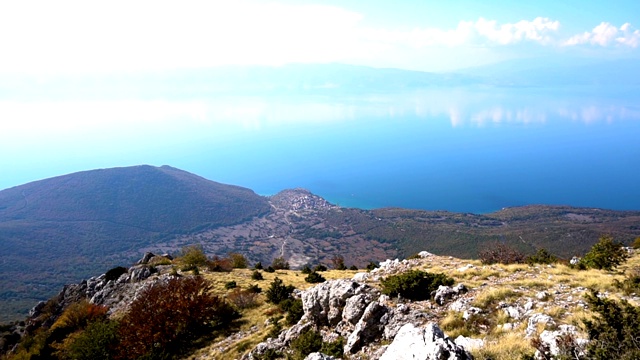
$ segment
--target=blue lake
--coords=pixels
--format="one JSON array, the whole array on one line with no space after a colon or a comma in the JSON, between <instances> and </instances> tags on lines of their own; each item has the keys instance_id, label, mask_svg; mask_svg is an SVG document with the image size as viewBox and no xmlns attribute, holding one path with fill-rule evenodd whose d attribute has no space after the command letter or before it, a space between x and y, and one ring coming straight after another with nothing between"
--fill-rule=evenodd
<instances>
[{"instance_id":1,"label":"blue lake","mask_svg":"<svg viewBox=\"0 0 640 360\"><path fill-rule=\"evenodd\" d=\"M178 167L215 181L248 187L266 196L287 188L303 187L341 206L367 208L392 207L484 213L507 207L531 204L551 204L618 209L640 210L640 96L636 90L516 89L477 88L472 90L432 89L393 94L321 94L289 96L237 96L126 103L123 115L108 113L119 104L93 104L90 111L100 113L100 105L105 107L109 119L136 113L136 120L124 120L100 130L80 132L68 140L46 145L57 152L42 149L37 160L14 158L26 175L34 168L51 170L49 176L78 170L145 163ZM36 133L34 142L24 145L34 147L38 138Z\"/></svg>"},{"instance_id":2,"label":"blue lake","mask_svg":"<svg viewBox=\"0 0 640 360\"><path fill-rule=\"evenodd\" d=\"M176 158L173 163L213 180L246 186L262 194L272 194L285 188L303 187L343 206L367 208L396 207L481 213L527 204L563 204L577 206L640 210L640 109L636 98L619 95L610 98L597 93L578 94L571 98L559 91L525 90L501 93L485 90L467 91L433 90L406 94L329 97L271 98L234 98L225 103L226 113L213 104L210 116L230 115L229 108L237 112L227 120L235 126L211 128L215 135L205 132L200 140L192 143L188 158Z\"/></svg>"}]
</instances>

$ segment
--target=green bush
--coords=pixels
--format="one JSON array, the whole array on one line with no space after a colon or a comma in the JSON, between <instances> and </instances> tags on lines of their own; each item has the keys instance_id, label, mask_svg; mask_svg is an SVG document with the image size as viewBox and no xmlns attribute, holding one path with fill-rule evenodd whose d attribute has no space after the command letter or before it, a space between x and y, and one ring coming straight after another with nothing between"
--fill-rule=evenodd
<instances>
[{"instance_id":1,"label":"green bush","mask_svg":"<svg viewBox=\"0 0 640 360\"><path fill-rule=\"evenodd\" d=\"M275 257L277 258L273 259L271 266L274 270L287 270L291 267L289 267L289 263L285 261L286 260L282 257Z\"/></svg>"},{"instance_id":2,"label":"green bush","mask_svg":"<svg viewBox=\"0 0 640 360\"><path fill-rule=\"evenodd\" d=\"M366 269L366 270L370 271L374 269L379 268L379 264L377 262L371 261L367 264Z\"/></svg>"},{"instance_id":3,"label":"green bush","mask_svg":"<svg viewBox=\"0 0 640 360\"><path fill-rule=\"evenodd\" d=\"M252 272L251 279L254 280L258 280L256 281L264 280L264 278L261 272L257 270L255 270Z\"/></svg>"},{"instance_id":4,"label":"green bush","mask_svg":"<svg viewBox=\"0 0 640 360\"><path fill-rule=\"evenodd\" d=\"M230 259L232 267L235 268L242 269L247 268L248 264L248 262L244 255L243 255L239 253L235 253L231 252L233 253L229 253L228 258Z\"/></svg>"},{"instance_id":5,"label":"green bush","mask_svg":"<svg viewBox=\"0 0 640 360\"><path fill-rule=\"evenodd\" d=\"M356 271L359 270L357 266L356 265L352 265L349 269L350 270Z\"/></svg>"},{"instance_id":6,"label":"green bush","mask_svg":"<svg viewBox=\"0 0 640 360\"><path fill-rule=\"evenodd\" d=\"M249 291L253 292L257 294L262 292L262 289L257 285L256 284L252 284L246 289Z\"/></svg>"},{"instance_id":7,"label":"green bush","mask_svg":"<svg viewBox=\"0 0 640 360\"><path fill-rule=\"evenodd\" d=\"M226 282L224 286L227 290L236 288L237 286L237 285L236 281L228 281L230 282Z\"/></svg>"},{"instance_id":8,"label":"green bush","mask_svg":"<svg viewBox=\"0 0 640 360\"><path fill-rule=\"evenodd\" d=\"M322 264L318 264L313 268L312 272L321 272L326 271L328 270L326 266Z\"/></svg>"},{"instance_id":9,"label":"green bush","mask_svg":"<svg viewBox=\"0 0 640 360\"><path fill-rule=\"evenodd\" d=\"M118 324L114 321L106 320L92 323L88 325L84 331L74 338L71 341L66 347L66 351L62 354L57 354L61 358L65 358L81 360L106 360L113 359L113 350L117 344L118 338L117 334Z\"/></svg>"},{"instance_id":10,"label":"green bush","mask_svg":"<svg viewBox=\"0 0 640 360\"><path fill-rule=\"evenodd\" d=\"M640 347L638 343L638 334L640 334L640 308L632 305L624 300L618 301L601 297L596 291L592 290L586 297L587 301L592 311L596 313L595 317L589 320L583 320L590 340L587 347L587 355L589 359L640 359Z\"/></svg>"},{"instance_id":11,"label":"green bush","mask_svg":"<svg viewBox=\"0 0 640 360\"><path fill-rule=\"evenodd\" d=\"M589 252L580 260L580 264L587 268L601 269L610 271L626 261L629 255L621 243L614 242L612 236L601 236L598 243L594 244Z\"/></svg>"},{"instance_id":12,"label":"green bush","mask_svg":"<svg viewBox=\"0 0 640 360\"><path fill-rule=\"evenodd\" d=\"M279 308L283 311L288 313L285 318L287 325L293 325L297 323L302 317L304 313L303 308L302 299L286 299L279 304Z\"/></svg>"},{"instance_id":13,"label":"green bush","mask_svg":"<svg viewBox=\"0 0 640 360\"><path fill-rule=\"evenodd\" d=\"M344 338L340 337L336 341L330 342L324 342L320 350L321 353L338 358L343 358L344 354Z\"/></svg>"},{"instance_id":14,"label":"green bush","mask_svg":"<svg viewBox=\"0 0 640 360\"><path fill-rule=\"evenodd\" d=\"M275 269L271 266L270 266L265 269L263 270L266 272L270 273L274 273L275 271Z\"/></svg>"},{"instance_id":15,"label":"green bush","mask_svg":"<svg viewBox=\"0 0 640 360\"><path fill-rule=\"evenodd\" d=\"M185 268L190 268L202 266L206 266L209 262L204 252L202 245L192 245L190 246L183 247L181 252L177 260Z\"/></svg>"},{"instance_id":16,"label":"green bush","mask_svg":"<svg viewBox=\"0 0 640 360\"><path fill-rule=\"evenodd\" d=\"M322 348L323 342L322 336L316 331L312 330L307 330L298 337L291 342L291 348L294 352L294 358L302 360L311 353L319 351Z\"/></svg>"},{"instance_id":17,"label":"green bush","mask_svg":"<svg viewBox=\"0 0 640 360\"><path fill-rule=\"evenodd\" d=\"M541 248L533 255L528 256L526 259L526 263L530 265L539 264L552 264L557 262L558 258L550 253L545 249Z\"/></svg>"},{"instance_id":18,"label":"green bush","mask_svg":"<svg viewBox=\"0 0 640 360\"><path fill-rule=\"evenodd\" d=\"M257 262L254 266L254 269L257 270L262 270L263 268L263 266L261 262Z\"/></svg>"},{"instance_id":19,"label":"green bush","mask_svg":"<svg viewBox=\"0 0 640 360\"><path fill-rule=\"evenodd\" d=\"M127 273L128 271L129 270L125 267L119 266L108 270L105 274L105 280L108 281L116 280L123 274Z\"/></svg>"},{"instance_id":20,"label":"green bush","mask_svg":"<svg viewBox=\"0 0 640 360\"><path fill-rule=\"evenodd\" d=\"M408 299L415 300L428 300L432 291L436 290L441 285L453 286L454 280L441 273L430 273L419 270L411 270L401 274L390 276L381 280L383 294L388 295L392 297L401 296Z\"/></svg>"},{"instance_id":21,"label":"green bush","mask_svg":"<svg viewBox=\"0 0 640 360\"><path fill-rule=\"evenodd\" d=\"M310 265L303 265L305 266L301 269L301 273L304 274L309 274L313 271L312 270L309 266Z\"/></svg>"},{"instance_id":22,"label":"green bush","mask_svg":"<svg viewBox=\"0 0 640 360\"><path fill-rule=\"evenodd\" d=\"M628 269L625 275L625 279L621 282L614 278L614 285L618 288L622 290L627 296L633 293L640 294L640 267L635 266L630 269Z\"/></svg>"},{"instance_id":23,"label":"green bush","mask_svg":"<svg viewBox=\"0 0 640 360\"><path fill-rule=\"evenodd\" d=\"M283 301L289 298L294 291L295 287L291 285L284 285L283 281L277 277L270 283L270 287L265 291L265 295L268 302L278 305Z\"/></svg>"},{"instance_id":24,"label":"green bush","mask_svg":"<svg viewBox=\"0 0 640 360\"><path fill-rule=\"evenodd\" d=\"M305 277L305 281L309 283L318 283L325 282L326 280L323 276L318 273L314 271L313 271Z\"/></svg>"}]
</instances>

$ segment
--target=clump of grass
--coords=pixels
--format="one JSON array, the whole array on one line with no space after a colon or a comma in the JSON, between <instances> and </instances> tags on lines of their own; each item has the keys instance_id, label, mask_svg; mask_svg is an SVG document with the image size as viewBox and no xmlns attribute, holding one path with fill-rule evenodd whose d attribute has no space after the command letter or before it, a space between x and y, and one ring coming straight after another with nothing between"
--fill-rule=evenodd
<instances>
[{"instance_id":1,"label":"clump of grass","mask_svg":"<svg viewBox=\"0 0 640 360\"><path fill-rule=\"evenodd\" d=\"M496 288L485 291L479 294L475 299L472 304L474 306L483 309L487 309L496 304L509 298L515 297L519 295L517 292L509 288Z\"/></svg>"},{"instance_id":2,"label":"clump of grass","mask_svg":"<svg viewBox=\"0 0 640 360\"><path fill-rule=\"evenodd\" d=\"M510 332L499 338L492 341L485 342L485 345L481 348L471 351L472 355L477 359L507 360L532 358L535 352L528 339L518 333Z\"/></svg>"}]
</instances>

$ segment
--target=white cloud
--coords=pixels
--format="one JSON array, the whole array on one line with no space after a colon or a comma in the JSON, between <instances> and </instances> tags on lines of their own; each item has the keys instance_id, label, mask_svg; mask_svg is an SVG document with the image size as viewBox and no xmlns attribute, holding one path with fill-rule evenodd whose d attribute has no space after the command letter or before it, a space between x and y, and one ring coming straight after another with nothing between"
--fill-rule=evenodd
<instances>
[{"instance_id":1,"label":"white cloud","mask_svg":"<svg viewBox=\"0 0 640 360\"><path fill-rule=\"evenodd\" d=\"M613 45L622 45L634 48L638 46L640 42L640 30L633 30L633 27L628 23L623 24L620 28L618 28L607 22L602 22L591 31L586 32L574 36L565 41L563 45L570 46L588 44L605 47Z\"/></svg>"},{"instance_id":2,"label":"white cloud","mask_svg":"<svg viewBox=\"0 0 640 360\"><path fill-rule=\"evenodd\" d=\"M551 39L550 34L556 32L560 26L560 22L538 17L531 21L523 20L513 23L500 24L496 21L480 18L476 21L460 21L455 29L446 30L435 28L417 28L410 31L392 31L381 29L365 29L362 36L368 39L388 43L396 43L418 48L433 46L452 46L487 44L509 45L525 41L530 41L540 43L548 43Z\"/></svg>"}]
</instances>

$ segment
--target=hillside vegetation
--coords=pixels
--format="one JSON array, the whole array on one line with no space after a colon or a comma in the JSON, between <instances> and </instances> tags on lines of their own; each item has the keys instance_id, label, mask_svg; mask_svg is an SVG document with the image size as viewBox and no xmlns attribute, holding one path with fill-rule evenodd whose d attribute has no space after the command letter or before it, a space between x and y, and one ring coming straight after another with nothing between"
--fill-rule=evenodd
<instances>
[{"instance_id":1,"label":"hillside vegetation","mask_svg":"<svg viewBox=\"0 0 640 360\"><path fill-rule=\"evenodd\" d=\"M371 271L337 270L320 271L326 282L316 285L309 282L306 275L296 270L262 270L229 267L222 271L210 272L212 262L231 261L232 257L215 259L200 258L198 267L193 265L199 250L190 247L181 258L173 260L158 256L145 258L141 264L119 273L117 282L105 283L104 276L88 280L111 289L111 300L103 298L91 306L72 287L39 308L26 324L27 333L15 351L5 359L20 359L35 356L107 359L139 354L140 358L227 359L291 358L302 359L310 352L319 351L344 359L378 359L390 346L399 328L409 323L417 327L435 324L453 341L475 359L607 359L616 356L631 358L639 351L627 333L640 326L640 289L639 285L640 253L630 250L608 270L595 268L587 256L585 267L555 262L547 264L484 264L480 261L438 256L424 252L406 260L387 260ZM352 306L368 298L389 314L383 332L368 331L374 337L362 338L363 343L354 348L352 340L355 329L346 321L358 313ZM607 249L609 238L603 238L590 251L591 257L620 250L619 244ZM188 292L205 295L207 309L184 313L181 306L194 310L197 303L180 305L181 301L200 301ZM154 326L158 326L155 348L149 346L143 335ZM322 318L335 313L343 320L336 326L323 322ZM141 269L156 269L144 279L134 279ZM189 322L211 311L207 322ZM337 295L345 289L356 289L356 293ZM153 309L155 317L147 317L145 308ZM355 302L348 300L349 296L360 299ZM433 284L424 287L423 280Z\"/></svg>"}]
</instances>

